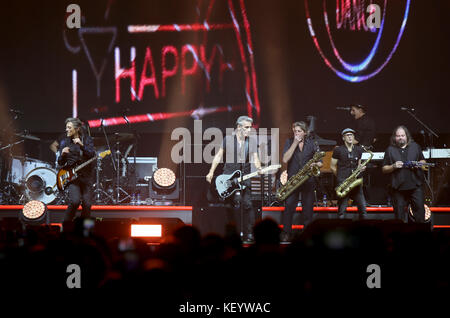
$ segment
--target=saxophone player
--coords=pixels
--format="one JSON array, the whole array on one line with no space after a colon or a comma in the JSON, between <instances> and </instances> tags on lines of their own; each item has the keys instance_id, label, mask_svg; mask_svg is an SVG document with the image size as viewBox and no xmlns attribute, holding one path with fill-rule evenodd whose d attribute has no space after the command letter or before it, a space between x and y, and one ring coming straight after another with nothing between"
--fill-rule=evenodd
<instances>
[{"instance_id":1,"label":"saxophone player","mask_svg":"<svg viewBox=\"0 0 450 318\"><path fill-rule=\"evenodd\" d=\"M364 151L362 147L354 143L355 133L354 129L346 128L341 133L344 144L334 149L331 160L330 167L333 173L337 178L338 185L340 185L348 179L352 175L353 171L361 165L361 156ZM361 182L360 183L342 196L338 198L338 218L343 220L348 203L348 199L352 198L355 202L358 208L360 214L360 218L363 219L367 217L366 205ZM360 168L361 171L365 170L365 166Z\"/></svg>"},{"instance_id":2,"label":"saxophone player","mask_svg":"<svg viewBox=\"0 0 450 318\"><path fill-rule=\"evenodd\" d=\"M283 163L287 163L288 178L297 174L314 155L319 149L312 139L308 138L307 132L308 130L305 122L300 121L292 124L293 137L286 140L282 157ZM283 230L281 234L281 241L287 242L291 240L292 232L292 226L293 216L299 200L299 193L301 193L303 225L306 226L312 221L313 213L314 195L315 181L311 177L291 193L286 199L285 206L285 210L282 216L281 222L283 225ZM322 162L316 162L312 163L319 168L322 166Z\"/></svg>"}]
</instances>

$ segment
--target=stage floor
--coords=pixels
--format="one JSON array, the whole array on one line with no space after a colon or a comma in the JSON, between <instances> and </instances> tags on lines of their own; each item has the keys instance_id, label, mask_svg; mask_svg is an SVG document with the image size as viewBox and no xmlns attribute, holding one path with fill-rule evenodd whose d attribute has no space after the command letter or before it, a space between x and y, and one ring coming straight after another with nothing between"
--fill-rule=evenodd
<instances>
[{"instance_id":1,"label":"stage floor","mask_svg":"<svg viewBox=\"0 0 450 318\"><path fill-rule=\"evenodd\" d=\"M93 205L92 210L91 217L101 219L132 219L139 220L153 218L178 219L185 224L194 224L193 219L193 214L206 209L211 209L211 207L175 206L147 206L143 205L139 206L125 205ZM434 228L450 228L450 207L431 207L431 222ZM392 207L367 207L368 219L381 220L388 220L394 217ZM284 207L263 207L257 209L257 216L261 218L271 217L276 221L280 222L281 217ZM64 219L64 214L67 206L63 205L48 205L47 207L51 223L61 223ZM24 205L0 205L0 219L5 218L17 218ZM314 207L315 218L336 219L337 207ZM358 214L356 207L348 207L346 218L353 219L358 219ZM302 208L298 206L296 215L294 217L294 227L300 227L298 222L300 218ZM214 213L211 217L215 218Z\"/></svg>"}]
</instances>

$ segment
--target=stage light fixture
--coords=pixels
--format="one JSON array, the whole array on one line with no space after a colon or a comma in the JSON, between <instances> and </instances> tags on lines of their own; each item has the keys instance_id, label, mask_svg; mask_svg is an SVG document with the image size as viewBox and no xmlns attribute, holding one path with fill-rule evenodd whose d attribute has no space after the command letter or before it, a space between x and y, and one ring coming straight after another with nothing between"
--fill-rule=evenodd
<instances>
[{"instance_id":1,"label":"stage light fixture","mask_svg":"<svg viewBox=\"0 0 450 318\"><path fill-rule=\"evenodd\" d=\"M168 205L179 199L179 180L176 179L176 175L171 169L165 168L159 168L153 173L151 182L149 182L149 196L155 205Z\"/></svg>"},{"instance_id":2,"label":"stage light fixture","mask_svg":"<svg viewBox=\"0 0 450 318\"><path fill-rule=\"evenodd\" d=\"M281 173L280 178L281 185L285 185L288 179L287 170L285 170Z\"/></svg>"},{"instance_id":3,"label":"stage light fixture","mask_svg":"<svg viewBox=\"0 0 450 318\"><path fill-rule=\"evenodd\" d=\"M35 200L32 200L25 204L21 212L21 217L22 221L28 224L37 224L48 223L47 217L48 219L47 206L43 202Z\"/></svg>"},{"instance_id":4,"label":"stage light fixture","mask_svg":"<svg viewBox=\"0 0 450 318\"><path fill-rule=\"evenodd\" d=\"M430 222L431 218L431 211L428 205L424 204L425 214L425 222ZM415 221L415 219L414 214L412 210L411 205L408 205L408 210L410 218Z\"/></svg>"},{"instance_id":5,"label":"stage light fixture","mask_svg":"<svg viewBox=\"0 0 450 318\"><path fill-rule=\"evenodd\" d=\"M162 235L162 225L160 224L131 224L131 237L159 237L159 239Z\"/></svg>"},{"instance_id":6,"label":"stage light fixture","mask_svg":"<svg viewBox=\"0 0 450 318\"><path fill-rule=\"evenodd\" d=\"M169 188L173 187L175 184L176 178L175 174L171 169L165 168L159 168L153 173L153 177L152 179L155 185L155 186L166 189Z\"/></svg>"}]
</instances>

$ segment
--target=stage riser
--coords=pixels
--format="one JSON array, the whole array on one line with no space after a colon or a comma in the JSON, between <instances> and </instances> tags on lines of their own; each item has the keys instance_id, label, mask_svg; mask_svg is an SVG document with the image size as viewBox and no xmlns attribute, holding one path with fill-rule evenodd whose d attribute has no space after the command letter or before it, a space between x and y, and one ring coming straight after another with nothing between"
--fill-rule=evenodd
<instances>
[{"instance_id":1,"label":"stage riser","mask_svg":"<svg viewBox=\"0 0 450 318\"><path fill-rule=\"evenodd\" d=\"M153 210L151 211L129 211L125 210L103 211L91 211L91 218L96 218L108 220L123 219L136 219L137 221L141 219L156 218L174 219L178 219L186 224L192 224L192 211L172 211L168 210L158 211ZM64 221L65 211L63 210L50 210L48 211L51 223L61 223ZM16 210L5 210L1 211L0 215L0 219L5 218L15 218L19 217L20 210L14 209ZM81 216L81 211L77 211L77 216Z\"/></svg>"},{"instance_id":2,"label":"stage riser","mask_svg":"<svg viewBox=\"0 0 450 318\"><path fill-rule=\"evenodd\" d=\"M203 231L212 231L218 233L224 233L224 226L227 222L226 212L224 207L189 207L189 209L178 209L176 207L172 210L165 207L160 209L153 207L147 210L142 207L132 207L128 209L125 207L115 207L112 209L94 207L91 216L102 220L111 220L126 219L138 221L142 219L157 218L174 219L178 219L185 224L192 224L198 227ZM394 215L392 211L375 210L374 208L369 208L367 220L394 220ZM255 208L257 216L257 220L269 217L280 223L282 210L277 210L267 211L273 208ZM431 221L432 225L450 225L450 211L437 211L432 213ZM51 223L63 223L66 209L52 207L49 206L48 212ZM18 218L21 210L18 205L13 208L2 208L0 211L0 219L7 218ZM314 211L314 219L336 219L337 215L336 211ZM347 211L344 218L349 219L356 220L360 217L357 211ZM298 225L302 224L301 219L301 211L297 211L294 215L293 224ZM234 215L238 224L240 220L240 215ZM81 215L81 210L77 210L77 216Z\"/></svg>"},{"instance_id":3,"label":"stage riser","mask_svg":"<svg viewBox=\"0 0 450 318\"><path fill-rule=\"evenodd\" d=\"M433 226L440 225L450 225L450 213L438 212L440 213L432 213L431 218L431 223ZM394 220L395 218L393 212L378 212L368 211L366 220ZM281 219L281 215L282 211L262 211L261 215L262 219L267 217L271 218L280 224ZM321 211L319 212L314 212L313 219L337 219L337 212L325 212ZM345 219L355 220L359 220L359 213L351 211L345 213ZM302 224L302 219L301 212L295 212L293 219L293 225L298 225Z\"/></svg>"}]
</instances>

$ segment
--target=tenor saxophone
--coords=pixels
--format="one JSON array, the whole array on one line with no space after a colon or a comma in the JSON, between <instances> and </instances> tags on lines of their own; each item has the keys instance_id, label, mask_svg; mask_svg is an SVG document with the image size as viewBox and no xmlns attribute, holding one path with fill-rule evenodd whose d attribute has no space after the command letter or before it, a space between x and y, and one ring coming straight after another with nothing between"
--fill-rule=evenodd
<instances>
[{"instance_id":1,"label":"tenor saxophone","mask_svg":"<svg viewBox=\"0 0 450 318\"><path fill-rule=\"evenodd\" d=\"M373 152L372 152L363 146L362 147L366 153L367 152L368 152L370 156L369 157L365 162L357 167L348 178L347 178L340 184L335 188L336 193L339 198L342 198L348 195L349 192L356 187L361 185L363 181L362 177L358 178L358 176L362 170L372 158L373 156Z\"/></svg>"},{"instance_id":2,"label":"tenor saxophone","mask_svg":"<svg viewBox=\"0 0 450 318\"><path fill-rule=\"evenodd\" d=\"M297 188L301 185L311 176L320 176L320 170L317 166L312 164L317 162L321 160L325 156L325 152L319 151L314 154L313 158L308 161L300 171L289 179L286 184L280 187L276 193L276 197L277 201L283 201Z\"/></svg>"}]
</instances>

